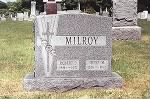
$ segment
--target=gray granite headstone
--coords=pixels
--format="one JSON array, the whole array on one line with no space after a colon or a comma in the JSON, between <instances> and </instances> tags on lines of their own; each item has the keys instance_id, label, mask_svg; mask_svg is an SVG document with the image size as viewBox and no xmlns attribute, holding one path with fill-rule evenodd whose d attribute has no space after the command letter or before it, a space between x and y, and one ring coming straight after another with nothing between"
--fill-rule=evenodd
<instances>
[{"instance_id":1,"label":"gray granite headstone","mask_svg":"<svg viewBox=\"0 0 150 99\"><path fill-rule=\"evenodd\" d=\"M113 39L130 40L139 40L141 36L141 27L137 26L137 17L138 19L137 10L137 0L113 0L113 26L112 35Z\"/></svg>"},{"instance_id":2,"label":"gray granite headstone","mask_svg":"<svg viewBox=\"0 0 150 99\"><path fill-rule=\"evenodd\" d=\"M55 14L53 15L41 15L36 17L35 22L35 72L27 75L24 79L24 88L28 90L55 90L60 91L58 90L65 91L70 90L76 88L80 88L101 87L105 88L110 87L122 87L122 78L116 73L112 72L111 64L112 54L112 38L111 34L112 28L112 18L85 14Z\"/></svg>"}]
</instances>

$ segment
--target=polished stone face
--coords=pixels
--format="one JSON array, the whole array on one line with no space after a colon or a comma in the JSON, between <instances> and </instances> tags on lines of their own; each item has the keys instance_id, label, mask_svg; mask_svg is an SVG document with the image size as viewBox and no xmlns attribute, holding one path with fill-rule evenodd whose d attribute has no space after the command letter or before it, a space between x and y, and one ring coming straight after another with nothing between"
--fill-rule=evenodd
<instances>
[{"instance_id":1,"label":"polished stone face","mask_svg":"<svg viewBox=\"0 0 150 99\"><path fill-rule=\"evenodd\" d=\"M46 12L47 16L49 14L57 14L57 4L55 3L46 3Z\"/></svg>"},{"instance_id":2,"label":"polished stone face","mask_svg":"<svg viewBox=\"0 0 150 99\"><path fill-rule=\"evenodd\" d=\"M111 75L111 59L112 53L111 55L112 50L111 39L111 35L112 19L107 17L103 17L91 15L83 14L67 14L65 15L58 15L56 19L52 19L57 21L59 23L55 24L56 23L51 21L52 16L49 16L41 18L40 17L36 19L36 21L40 28L41 26L40 22L44 22L45 19L45 23L42 23L42 25L46 24L47 21L48 22L52 24L57 28L55 32L52 35L51 41L49 43L52 45L55 52L51 65L52 66L50 71L51 71L48 77L90 77L107 76ZM36 73L43 76L45 74L42 74L41 70L45 70L44 69L42 64L35 70L39 70L41 71ZM46 62L42 55L39 53L41 57L40 59L37 55L36 60L41 60L43 64ZM48 26L49 29L52 33L52 27ZM37 30L40 31L44 29L42 27L41 30ZM41 33L36 33L39 34L43 34ZM36 36L39 38L41 37ZM47 30L46 27L45 30Z\"/></svg>"}]
</instances>

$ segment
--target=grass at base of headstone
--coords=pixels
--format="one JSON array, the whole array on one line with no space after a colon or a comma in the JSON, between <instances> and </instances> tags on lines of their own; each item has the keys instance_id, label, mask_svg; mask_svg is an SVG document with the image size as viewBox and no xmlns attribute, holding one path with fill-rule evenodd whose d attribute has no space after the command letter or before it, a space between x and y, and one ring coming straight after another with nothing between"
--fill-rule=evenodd
<instances>
[{"instance_id":1,"label":"grass at base of headstone","mask_svg":"<svg viewBox=\"0 0 150 99\"><path fill-rule=\"evenodd\" d=\"M147 97L148 95L148 62L149 58L148 53L149 55L148 49L149 41L148 36L146 32L142 34L142 39L138 41L113 41L113 52L112 67L114 72L116 72L121 75L124 81L123 83L123 87L120 89L110 89L92 88L88 89L74 90L67 92L61 93L40 91L30 92L24 90L22 84L23 77L28 73L33 71L34 57L33 46L33 42L32 23L30 22L25 21L21 22L15 21L16 22L11 21L8 21L4 22L0 22L0 96L11 98L15 97L19 97L23 98L23 97L36 99L39 98L48 98L48 97L64 99L69 98L75 99L81 97L99 98L100 97ZM147 25L143 25L141 26L145 26ZM144 24L146 23L141 23Z\"/></svg>"},{"instance_id":2,"label":"grass at base of headstone","mask_svg":"<svg viewBox=\"0 0 150 99\"><path fill-rule=\"evenodd\" d=\"M150 21L147 21L147 19L140 19L138 20L138 24L141 28L142 26L142 33L144 34L148 34L150 32L149 29Z\"/></svg>"},{"instance_id":3,"label":"grass at base of headstone","mask_svg":"<svg viewBox=\"0 0 150 99\"><path fill-rule=\"evenodd\" d=\"M33 60L33 42L32 35L33 37L32 30L32 23L26 22L11 21L8 21L4 22L0 22L0 77L1 79L14 80L22 78L25 74L24 73L28 71L32 68Z\"/></svg>"}]
</instances>

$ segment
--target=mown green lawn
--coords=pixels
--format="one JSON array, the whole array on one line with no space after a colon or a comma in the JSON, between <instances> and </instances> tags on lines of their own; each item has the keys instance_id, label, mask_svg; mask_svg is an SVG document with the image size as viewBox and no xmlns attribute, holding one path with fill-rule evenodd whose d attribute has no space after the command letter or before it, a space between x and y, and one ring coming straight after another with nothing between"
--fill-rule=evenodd
<instances>
[{"instance_id":1,"label":"mown green lawn","mask_svg":"<svg viewBox=\"0 0 150 99\"><path fill-rule=\"evenodd\" d=\"M86 95L92 97L126 97L147 97L148 95L148 77L149 77L148 73L149 57L149 48L148 50L149 44L148 29L146 21L140 20L139 25L143 27L141 40L137 41L113 41L113 56L112 63L113 71L116 72L122 76L124 81L123 83L123 87L120 89L106 89L106 90L98 88L87 89L83 89L79 90L78 91L74 90L67 92L62 93L48 92L43 92L39 91L33 92L28 92L23 89L22 85L22 81L26 73L32 72L34 61L33 42L32 23L27 21L21 22L15 22L11 21L1 22L0 20L0 94L3 98L16 97L30 97L34 98L41 97L51 97L64 98L68 97L70 98L75 97L75 98Z\"/></svg>"}]
</instances>

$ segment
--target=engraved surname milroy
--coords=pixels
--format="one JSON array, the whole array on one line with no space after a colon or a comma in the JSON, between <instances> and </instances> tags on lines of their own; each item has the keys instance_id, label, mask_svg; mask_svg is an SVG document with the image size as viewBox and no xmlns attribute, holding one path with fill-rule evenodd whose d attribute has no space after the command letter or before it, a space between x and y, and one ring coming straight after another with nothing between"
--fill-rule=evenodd
<instances>
[{"instance_id":1,"label":"engraved surname milroy","mask_svg":"<svg viewBox=\"0 0 150 99\"><path fill-rule=\"evenodd\" d=\"M69 70L79 70L79 60L57 60L57 69L58 71Z\"/></svg>"},{"instance_id":2,"label":"engraved surname milroy","mask_svg":"<svg viewBox=\"0 0 150 99\"><path fill-rule=\"evenodd\" d=\"M79 37L66 37L66 45L97 45L98 42L98 38L100 37L93 37L91 36L87 37L89 36L81 37L77 36Z\"/></svg>"},{"instance_id":3,"label":"engraved surname milroy","mask_svg":"<svg viewBox=\"0 0 150 99\"><path fill-rule=\"evenodd\" d=\"M106 36L54 36L52 41L52 45L57 46L106 46Z\"/></svg>"}]
</instances>

